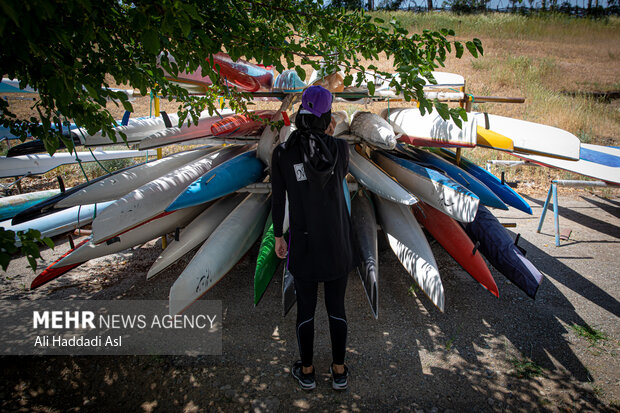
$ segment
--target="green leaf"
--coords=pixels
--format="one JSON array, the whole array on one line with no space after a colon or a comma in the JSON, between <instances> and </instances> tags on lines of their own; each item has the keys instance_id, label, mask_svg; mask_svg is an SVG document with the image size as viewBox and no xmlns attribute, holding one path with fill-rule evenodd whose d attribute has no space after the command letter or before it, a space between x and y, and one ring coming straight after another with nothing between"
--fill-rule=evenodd
<instances>
[{"instance_id":1,"label":"green leaf","mask_svg":"<svg viewBox=\"0 0 620 413\"><path fill-rule=\"evenodd\" d=\"M345 87L349 87L352 84L353 80L353 76L351 74L347 74L344 79L343 82Z\"/></svg>"},{"instance_id":2,"label":"green leaf","mask_svg":"<svg viewBox=\"0 0 620 413\"><path fill-rule=\"evenodd\" d=\"M0 1L0 6L5 14L8 15L18 28L19 27L20 27L21 20L19 15L11 6L11 2L3 1L1 3Z\"/></svg>"},{"instance_id":3,"label":"green leaf","mask_svg":"<svg viewBox=\"0 0 620 413\"><path fill-rule=\"evenodd\" d=\"M3 252L0 252L0 266L2 267L3 271L6 271L11 260L11 256L10 255Z\"/></svg>"},{"instance_id":4,"label":"green leaf","mask_svg":"<svg viewBox=\"0 0 620 413\"><path fill-rule=\"evenodd\" d=\"M467 43L466 41L466 46L470 53L476 58L478 57L478 52L476 46L473 42L469 41Z\"/></svg>"},{"instance_id":5,"label":"green leaf","mask_svg":"<svg viewBox=\"0 0 620 413\"><path fill-rule=\"evenodd\" d=\"M447 120L450 118L450 113L447 104L439 102L438 100L435 100L435 107L438 113L442 118L442 119Z\"/></svg>"},{"instance_id":6,"label":"green leaf","mask_svg":"<svg viewBox=\"0 0 620 413\"><path fill-rule=\"evenodd\" d=\"M122 103L123 106L126 111L133 112L133 108L132 104L128 101L127 100L123 100Z\"/></svg>"},{"instance_id":7,"label":"green leaf","mask_svg":"<svg viewBox=\"0 0 620 413\"><path fill-rule=\"evenodd\" d=\"M473 42L480 54L480 55L484 55L484 51L482 46L482 42L478 38L474 38L473 41Z\"/></svg>"},{"instance_id":8,"label":"green leaf","mask_svg":"<svg viewBox=\"0 0 620 413\"><path fill-rule=\"evenodd\" d=\"M44 237L46 238L41 239L43 243L45 243L50 249L54 249L55 247L55 245L52 239L48 237Z\"/></svg>"},{"instance_id":9,"label":"green leaf","mask_svg":"<svg viewBox=\"0 0 620 413\"><path fill-rule=\"evenodd\" d=\"M31 257L33 256L28 256L27 259L29 263L29 264L33 271L36 271L37 267L37 264L35 258Z\"/></svg>"},{"instance_id":10,"label":"green leaf","mask_svg":"<svg viewBox=\"0 0 620 413\"><path fill-rule=\"evenodd\" d=\"M141 37L144 48L146 52L155 55L159 54L160 50L161 50L160 45L159 33L155 30L149 29L143 32Z\"/></svg>"},{"instance_id":11,"label":"green leaf","mask_svg":"<svg viewBox=\"0 0 620 413\"><path fill-rule=\"evenodd\" d=\"M457 42L454 43L456 54L456 58L461 58L464 52L464 48L462 44L463 43Z\"/></svg>"},{"instance_id":12,"label":"green leaf","mask_svg":"<svg viewBox=\"0 0 620 413\"><path fill-rule=\"evenodd\" d=\"M297 73L301 80L305 82L306 77L306 73L304 69L300 66L296 66L295 69L296 73Z\"/></svg>"},{"instance_id":13,"label":"green leaf","mask_svg":"<svg viewBox=\"0 0 620 413\"><path fill-rule=\"evenodd\" d=\"M374 96L375 90L375 86L374 82L371 81L367 83L367 85L368 91L370 96Z\"/></svg>"}]
</instances>

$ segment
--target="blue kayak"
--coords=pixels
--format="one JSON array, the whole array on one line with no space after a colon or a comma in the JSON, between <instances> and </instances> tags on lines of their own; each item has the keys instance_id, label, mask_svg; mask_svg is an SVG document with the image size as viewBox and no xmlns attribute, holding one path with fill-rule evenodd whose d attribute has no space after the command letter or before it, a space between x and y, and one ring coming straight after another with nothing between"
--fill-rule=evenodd
<instances>
[{"instance_id":1,"label":"blue kayak","mask_svg":"<svg viewBox=\"0 0 620 413\"><path fill-rule=\"evenodd\" d=\"M264 165L256 156L256 149L237 156L219 165L211 170L188 186L166 209L166 213L211 201L236 191L250 184L255 183L263 179L265 175Z\"/></svg>"},{"instance_id":2,"label":"blue kayak","mask_svg":"<svg viewBox=\"0 0 620 413\"><path fill-rule=\"evenodd\" d=\"M530 206L522 197L506 184L503 184L499 178L464 157L461 157L460 167L472 175L486 185L490 189L506 204L531 215L532 211ZM456 163L456 154L449 150L441 148L428 148L433 152L447 159L453 163Z\"/></svg>"},{"instance_id":3,"label":"blue kayak","mask_svg":"<svg viewBox=\"0 0 620 413\"><path fill-rule=\"evenodd\" d=\"M479 250L492 265L509 280L526 293L530 297L534 299L543 276L525 256L517 246L508 232L491 212L480 204L475 220L463 226L466 232L474 243L479 242Z\"/></svg>"},{"instance_id":4,"label":"blue kayak","mask_svg":"<svg viewBox=\"0 0 620 413\"><path fill-rule=\"evenodd\" d=\"M301 79L295 70L284 70L276 79L274 83L273 90L275 91L287 93L295 93L302 92L307 86L305 82Z\"/></svg>"},{"instance_id":5,"label":"blue kayak","mask_svg":"<svg viewBox=\"0 0 620 413\"><path fill-rule=\"evenodd\" d=\"M487 206L505 210L509 209L502 200L482 182L467 172L457 166L434 154L422 150L406 147L402 144L398 146L401 151L409 156L414 160L420 163L426 164L438 169L454 180L467 188L478 196L483 204Z\"/></svg>"}]
</instances>

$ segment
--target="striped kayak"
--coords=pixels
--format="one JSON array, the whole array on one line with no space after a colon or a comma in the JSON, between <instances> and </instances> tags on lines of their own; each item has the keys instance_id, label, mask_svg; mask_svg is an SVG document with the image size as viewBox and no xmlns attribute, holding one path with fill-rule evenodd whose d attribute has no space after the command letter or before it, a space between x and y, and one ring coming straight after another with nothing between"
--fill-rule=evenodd
<instances>
[{"instance_id":1,"label":"striped kayak","mask_svg":"<svg viewBox=\"0 0 620 413\"><path fill-rule=\"evenodd\" d=\"M377 195L389 200L407 205L412 205L417 202L417 198L404 188L396 181L365 156L360 153L363 149L357 144L354 148L350 146L349 170L358 182L370 191Z\"/></svg>"},{"instance_id":2,"label":"striped kayak","mask_svg":"<svg viewBox=\"0 0 620 413\"><path fill-rule=\"evenodd\" d=\"M374 151L371 158L382 168L423 201L445 213L460 222L470 222L474 219L480 200L476 195L456 182L433 169L427 168L405 159L380 151Z\"/></svg>"},{"instance_id":3,"label":"striped kayak","mask_svg":"<svg viewBox=\"0 0 620 413\"><path fill-rule=\"evenodd\" d=\"M380 224L386 235L389 245L403 266L422 290L439 309L443 312L445 302L443 285L440 278L438 268L431 249L421 228L415 219L409 206L394 203L375 196L373 200L376 207Z\"/></svg>"},{"instance_id":4,"label":"striped kayak","mask_svg":"<svg viewBox=\"0 0 620 413\"><path fill-rule=\"evenodd\" d=\"M465 226L465 231L474 243L480 243L479 250L495 268L530 297L534 299L543 276L525 256L515 244L507 230L501 224L484 206L480 206L475 220Z\"/></svg>"},{"instance_id":5,"label":"striped kayak","mask_svg":"<svg viewBox=\"0 0 620 413\"><path fill-rule=\"evenodd\" d=\"M378 319L379 302L378 293L379 264L378 259L378 246L377 233L378 229L373 205L366 191L360 190L352 201L351 213L353 229L360 253L361 263L358 267L357 270L363 285L373 316Z\"/></svg>"},{"instance_id":6,"label":"striped kayak","mask_svg":"<svg viewBox=\"0 0 620 413\"><path fill-rule=\"evenodd\" d=\"M149 241L185 225L189 222L205 208L200 207L193 207L166 216L156 222L151 222L127 232L120 236L113 242L96 244L92 243L90 239L82 243L65 255L51 265L32 281L31 288L35 288L46 283L89 260L122 251Z\"/></svg>"},{"instance_id":7,"label":"striped kayak","mask_svg":"<svg viewBox=\"0 0 620 413\"><path fill-rule=\"evenodd\" d=\"M260 235L267 217L270 206L270 196L266 194L251 194L233 210L215 230L194 256L192 260L171 287L169 298L169 307L171 315L179 314L197 300L225 276L224 275L238 262L254 243Z\"/></svg>"},{"instance_id":8,"label":"striped kayak","mask_svg":"<svg viewBox=\"0 0 620 413\"><path fill-rule=\"evenodd\" d=\"M462 121L462 127L460 128L451 120L444 120L436 110L431 113L422 114L419 108L396 108L383 110L381 116L391 124L396 134L401 134L400 141L418 146L449 147L475 147L477 142L477 124L476 119L470 116L467 121Z\"/></svg>"},{"instance_id":9,"label":"striped kayak","mask_svg":"<svg viewBox=\"0 0 620 413\"><path fill-rule=\"evenodd\" d=\"M412 207L413 212L416 218L457 262L477 281L492 294L499 298L499 292L496 284L484 260L473 243L460 225L456 221L434 208L427 204L421 202Z\"/></svg>"},{"instance_id":10,"label":"striped kayak","mask_svg":"<svg viewBox=\"0 0 620 413\"><path fill-rule=\"evenodd\" d=\"M485 185L467 172L437 155L411 147L406 147L400 144L399 148L401 153L405 153L418 163L435 168L462 185L478 196L484 205L505 210L509 210L506 204L492 191Z\"/></svg>"},{"instance_id":11,"label":"striped kayak","mask_svg":"<svg viewBox=\"0 0 620 413\"><path fill-rule=\"evenodd\" d=\"M222 198L210 206L194 219L180 232L178 238L170 242L152 265L147 274L147 279L152 278L171 265L175 263L183 256L206 240L215 229L232 211L245 197L241 194L235 194L228 197Z\"/></svg>"},{"instance_id":12,"label":"striped kayak","mask_svg":"<svg viewBox=\"0 0 620 413\"><path fill-rule=\"evenodd\" d=\"M93 221L92 228L92 236L94 244L105 241L144 223L166 215L165 207L169 204L195 180L209 171L216 166L248 148L242 147L230 146L202 157L179 168L140 187L119 199Z\"/></svg>"},{"instance_id":13,"label":"striped kayak","mask_svg":"<svg viewBox=\"0 0 620 413\"><path fill-rule=\"evenodd\" d=\"M179 209L211 201L220 197L236 191L250 184L258 182L264 178L265 174L265 166L256 156L256 150L251 150L226 161L221 163L208 171L193 182L174 199L165 209L166 213Z\"/></svg>"},{"instance_id":14,"label":"striped kayak","mask_svg":"<svg viewBox=\"0 0 620 413\"><path fill-rule=\"evenodd\" d=\"M531 215L532 211L530 206L520 195L494 175L462 156L460 162L460 167L486 185L490 189L506 204ZM443 157L456 165L456 154L448 149L429 148L432 152Z\"/></svg>"},{"instance_id":15,"label":"striped kayak","mask_svg":"<svg viewBox=\"0 0 620 413\"><path fill-rule=\"evenodd\" d=\"M577 161L566 160L535 155L527 155L514 153L512 154L523 159L543 166L561 169L614 184L620 184L620 148L582 143L580 153L580 159Z\"/></svg>"},{"instance_id":16,"label":"striped kayak","mask_svg":"<svg viewBox=\"0 0 620 413\"><path fill-rule=\"evenodd\" d=\"M106 201L118 199L138 188L152 181L185 165L211 153L219 148L214 147L209 147L177 153L168 156L161 159L139 165L129 170L115 172L102 179L84 187L61 199L56 203L55 208L61 208Z\"/></svg>"}]
</instances>

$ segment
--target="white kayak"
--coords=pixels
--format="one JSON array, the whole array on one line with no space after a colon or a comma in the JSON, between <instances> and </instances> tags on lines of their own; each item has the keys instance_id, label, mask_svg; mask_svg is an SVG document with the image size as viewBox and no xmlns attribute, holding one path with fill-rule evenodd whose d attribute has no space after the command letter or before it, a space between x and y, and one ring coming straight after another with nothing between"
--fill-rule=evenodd
<instances>
[{"instance_id":1,"label":"white kayak","mask_svg":"<svg viewBox=\"0 0 620 413\"><path fill-rule=\"evenodd\" d=\"M93 221L94 216L104 211L112 202L105 202L99 204L78 206L64 210L38 218L14 225L11 224L11 219L0 223L0 227L16 232L31 229L37 230L41 233L41 237L51 237L71 231L89 224Z\"/></svg>"},{"instance_id":2,"label":"white kayak","mask_svg":"<svg viewBox=\"0 0 620 413\"><path fill-rule=\"evenodd\" d=\"M480 200L475 194L456 182L433 169L424 167L409 160L400 158L385 152L373 151L372 158L375 162L408 190L423 201L460 222L468 223L474 221Z\"/></svg>"},{"instance_id":3,"label":"white kayak","mask_svg":"<svg viewBox=\"0 0 620 413\"><path fill-rule=\"evenodd\" d=\"M58 152L51 156L48 154L35 154L10 157L0 157L0 178L26 176L43 174L62 165L73 164L78 163L78 160L83 163L90 162L130 158L136 158L150 156L155 156L157 152L151 151L123 150L119 151L104 151L96 150L92 152L80 152L74 153Z\"/></svg>"},{"instance_id":4,"label":"white kayak","mask_svg":"<svg viewBox=\"0 0 620 413\"><path fill-rule=\"evenodd\" d=\"M396 74L387 77L380 75L376 75L374 71L369 71L364 75L364 79L360 87L354 86L345 88L344 92L368 92L368 83L371 82L375 85L375 96L402 98L402 95L397 95L395 91L390 85L392 80L400 81L400 75ZM454 73L433 71L432 74L437 84L432 83L429 79L422 77L425 82L424 89L432 90L439 89L450 89L461 88L465 86L465 80L463 76ZM354 75L354 84L356 79Z\"/></svg>"},{"instance_id":5,"label":"white kayak","mask_svg":"<svg viewBox=\"0 0 620 413\"><path fill-rule=\"evenodd\" d=\"M164 116L152 117L129 119L128 124L115 127L116 137L116 142L123 143L123 138L117 133L121 132L125 134L127 143L137 143L153 134L167 129L166 122ZM92 135L88 134L84 128L71 131L72 135L77 138L86 146L98 146L109 145L114 143L109 136L103 136L102 130ZM177 114L171 114L167 116L170 123L170 129L178 129L179 118ZM208 111L203 111L200 115L201 119L211 116Z\"/></svg>"},{"instance_id":6,"label":"white kayak","mask_svg":"<svg viewBox=\"0 0 620 413\"><path fill-rule=\"evenodd\" d=\"M61 208L119 199L134 190L158 178L216 150L218 148L212 147L178 153L134 167L128 170L113 173L108 177L93 183L59 201L55 204L55 208Z\"/></svg>"},{"instance_id":7,"label":"white kayak","mask_svg":"<svg viewBox=\"0 0 620 413\"><path fill-rule=\"evenodd\" d=\"M521 158L544 166L562 169L589 177L616 184L620 184L620 148L581 143L580 155L581 159L577 161L567 160L535 155L529 155L512 153Z\"/></svg>"},{"instance_id":8,"label":"white kayak","mask_svg":"<svg viewBox=\"0 0 620 413\"><path fill-rule=\"evenodd\" d=\"M564 130L550 126L517 119L483 113L473 112L467 115L477 120L480 126L504 136L512 140L515 153L521 153L554 157L573 160L579 160L580 145L580 141L578 137Z\"/></svg>"},{"instance_id":9,"label":"white kayak","mask_svg":"<svg viewBox=\"0 0 620 413\"><path fill-rule=\"evenodd\" d=\"M147 274L147 280L158 274L169 266L178 261L181 257L206 240L219 225L245 197L247 195L234 194L233 195L223 198L207 208L186 227L179 234L178 240L173 240L162 252L150 268Z\"/></svg>"},{"instance_id":10,"label":"white kayak","mask_svg":"<svg viewBox=\"0 0 620 413\"><path fill-rule=\"evenodd\" d=\"M348 134L350 129L348 113L345 111L333 111L332 114L332 119L335 119L336 125L334 131L332 135L336 137L343 134Z\"/></svg>"},{"instance_id":11,"label":"white kayak","mask_svg":"<svg viewBox=\"0 0 620 413\"><path fill-rule=\"evenodd\" d=\"M202 246L171 288L169 299L169 309L171 315L179 314L197 300L219 281L237 263L260 236L270 207L270 197L266 194L251 194L229 214L227 218L219 225Z\"/></svg>"},{"instance_id":12,"label":"white kayak","mask_svg":"<svg viewBox=\"0 0 620 413\"><path fill-rule=\"evenodd\" d=\"M403 266L412 277L421 289L440 310L444 312L444 291L435 259L424 233L414 217L410 207L385 200L379 197L374 197L376 207L380 224L386 235L389 245Z\"/></svg>"},{"instance_id":13,"label":"white kayak","mask_svg":"<svg viewBox=\"0 0 620 413\"><path fill-rule=\"evenodd\" d=\"M168 145L181 143L209 136L211 136L211 126L216 122L222 119L224 116L236 113L228 108L220 111L219 115L207 116L201 116L196 126L192 123L189 127L185 122L182 126L173 125L173 127L159 130L140 141L139 148L146 149L155 148Z\"/></svg>"},{"instance_id":14,"label":"white kayak","mask_svg":"<svg viewBox=\"0 0 620 413\"><path fill-rule=\"evenodd\" d=\"M203 205L176 211L159 219L133 229L106 243L95 244L91 242L85 243L53 265L57 268L77 264L96 258L119 252L132 247L142 244L183 227L204 210L206 206Z\"/></svg>"},{"instance_id":15,"label":"white kayak","mask_svg":"<svg viewBox=\"0 0 620 413\"><path fill-rule=\"evenodd\" d=\"M375 113L359 111L353 114L350 129L352 134L361 138L370 144L383 149L393 150L396 145L396 138L393 127L384 119Z\"/></svg>"},{"instance_id":16,"label":"white kayak","mask_svg":"<svg viewBox=\"0 0 620 413\"><path fill-rule=\"evenodd\" d=\"M123 139L119 133L120 131L126 135L126 142L135 144L155 132L166 128L165 122L163 116L157 117L149 117L129 119L128 124L119 126L113 128L116 133L116 143L122 143ZM91 135L83 128L79 128L71 131L72 136L78 139L86 146L102 146L114 144L110 136L103 136L102 131L97 132ZM167 116L174 127L178 124L178 117L175 113Z\"/></svg>"},{"instance_id":17,"label":"white kayak","mask_svg":"<svg viewBox=\"0 0 620 413\"><path fill-rule=\"evenodd\" d=\"M393 109L383 109L381 116L391 124L396 134L402 135L399 140L413 145L424 146L457 147L475 147L477 142L477 123L475 117L469 116L467 121L462 121L462 127L460 128L451 120L444 120L435 109L432 113L425 113L423 116L418 108L397 108Z\"/></svg>"},{"instance_id":18,"label":"white kayak","mask_svg":"<svg viewBox=\"0 0 620 413\"><path fill-rule=\"evenodd\" d=\"M230 146L202 157L144 185L138 188L119 199L93 221L92 228L92 239L93 243L99 243L122 233L148 221L164 214L165 208L194 181L221 163L244 151L245 147Z\"/></svg>"},{"instance_id":19,"label":"white kayak","mask_svg":"<svg viewBox=\"0 0 620 413\"><path fill-rule=\"evenodd\" d=\"M418 201L416 197L410 193L407 189L403 188L398 182L388 175L366 157L358 152L362 148L358 146L354 147L350 146L349 170L358 182L372 192L379 196L389 200L407 205L413 205Z\"/></svg>"}]
</instances>

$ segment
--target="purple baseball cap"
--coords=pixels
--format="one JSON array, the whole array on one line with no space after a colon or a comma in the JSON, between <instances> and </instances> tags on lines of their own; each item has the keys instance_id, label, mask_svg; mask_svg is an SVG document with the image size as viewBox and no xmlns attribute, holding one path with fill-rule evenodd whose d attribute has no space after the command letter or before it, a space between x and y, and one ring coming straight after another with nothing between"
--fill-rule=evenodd
<instances>
[{"instance_id":1,"label":"purple baseball cap","mask_svg":"<svg viewBox=\"0 0 620 413\"><path fill-rule=\"evenodd\" d=\"M331 107L333 98L332 94L328 90L321 86L315 85L307 88L302 95L302 107L314 115L320 117L331 110Z\"/></svg>"}]
</instances>

